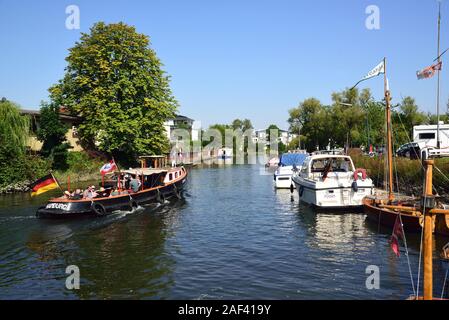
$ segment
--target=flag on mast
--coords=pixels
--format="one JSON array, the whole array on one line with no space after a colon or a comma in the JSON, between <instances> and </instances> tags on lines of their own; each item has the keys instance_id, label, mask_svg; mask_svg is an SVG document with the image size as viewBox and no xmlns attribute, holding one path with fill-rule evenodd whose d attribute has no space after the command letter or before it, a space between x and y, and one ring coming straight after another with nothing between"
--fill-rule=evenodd
<instances>
[{"instance_id":1,"label":"flag on mast","mask_svg":"<svg viewBox=\"0 0 449 320\"><path fill-rule=\"evenodd\" d=\"M401 221L399 215L398 215L395 222L392 235L390 241L390 245L393 251L396 255L398 257L400 256L399 243L399 238L403 239L403 229Z\"/></svg>"},{"instance_id":2,"label":"flag on mast","mask_svg":"<svg viewBox=\"0 0 449 320\"><path fill-rule=\"evenodd\" d=\"M104 175L109 172L111 172L117 169L117 166L114 160L114 159L107 163L105 164L101 167L100 172L103 176Z\"/></svg>"},{"instance_id":3,"label":"flag on mast","mask_svg":"<svg viewBox=\"0 0 449 320\"><path fill-rule=\"evenodd\" d=\"M379 64L370 71L367 74L367 75L357 82L351 89L355 87L361 82L385 73L385 67L384 60L382 60Z\"/></svg>"},{"instance_id":4,"label":"flag on mast","mask_svg":"<svg viewBox=\"0 0 449 320\"><path fill-rule=\"evenodd\" d=\"M30 185L31 191L32 191L31 196L36 196L45 192L55 189L59 187L59 185L57 181L51 173L37 180L33 183Z\"/></svg>"},{"instance_id":5,"label":"flag on mast","mask_svg":"<svg viewBox=\"0 0 449 320\"><path fill-rule=\"evenodd\" d=\"M384 73L385 71L385 67L383 59L378 65L369 72L368 73L361 81L366 80Z\"/></svg>"},{"instance_id":6,"label":"flag on mast","mask_svg":"<svg viewBox=\"0 0 449 320\"><path fill-rule=\"evenodd\" d=\"M439 61L439 62L435 64L425 68L421 70L416 72L417 78L418 80L430 78L434 76L435 72L442 69L442 61Z\"/></svg>"}]
</instances>

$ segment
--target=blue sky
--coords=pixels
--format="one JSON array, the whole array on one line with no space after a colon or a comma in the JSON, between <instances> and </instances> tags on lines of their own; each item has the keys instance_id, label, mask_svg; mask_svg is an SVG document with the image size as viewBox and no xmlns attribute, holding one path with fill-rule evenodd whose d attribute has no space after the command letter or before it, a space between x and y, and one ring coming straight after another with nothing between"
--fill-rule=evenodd
<instances>
[{"instance_id":1,"label":"blue sky","mask_svg":"<svg viewBox=\"0 0 449 320\"><path fill-rule=\"evenodd\" d=\"M325 0L321 1L251 0L219 0L197 1L193 0L101 1L44 1L0 0L0 95L18 103L24 108L37 109L41 100L47 100L47 89L63 76L67 51L79 38L81 32L87 32L92 24L98 21L111 23L120 21L136 26L137 31L151 37L152 47L165 65L165 70L172 77L171 86L180 104L180 113L201 121L204 127L214 123L229 123L236 118L250 118L257 129L273 123L287 129L288 109L297 106L300 101L313 96L329 104L331 93L351 86L387 56L387 70L394 103L407 95L413 96L423 111L435 111L436 78L417 81L415 71L431 64L436 55L436 32L437 2L412 0ZM81 30L65 29L66 7L71 4L79 5ZM380 8L380 30L369 30L365 27L366 7L373 4ZM442 2L442 49L449 47L449 3ZM449 92L449 66L443 61L441 84L441 105L444 113ZM376 98L382 98L382 77L363 82L360 87L370 87Z\"/></svg>"}]
</instances>

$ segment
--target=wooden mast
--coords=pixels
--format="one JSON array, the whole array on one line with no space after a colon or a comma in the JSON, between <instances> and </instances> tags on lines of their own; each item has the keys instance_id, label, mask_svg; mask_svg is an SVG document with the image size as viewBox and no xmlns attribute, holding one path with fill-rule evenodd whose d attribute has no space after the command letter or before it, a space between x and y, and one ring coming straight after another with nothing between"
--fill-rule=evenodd
<instances>
[{"instance_id":1,"label":"wooden mast","mask_svg":"<svg viewBox=\"0 0 449 320\"><path fill-rule=\"evenodd\" d=\"M423 212L424 216L424 228L423 251L424 263L423 268L424 274L423 278L424 294L424 300L433 300L433 247L432 238L433 234L432 225L432 215L431 211L432 207L427 207L426 205L426 210ZM433 198L432 187L432 180L433 168L434 160L425 160L426 169L425 174L425 182L424 199L429 199Z\"/></svg>"},{"instance_id":2,"label":"wooden mast","mask_svg":"<svg viewBox=\"0 0 449 320\"><path fill-rule=\"evenodd\" d=\"M388 178L388 193L389 201L392 201L394 199L393 190L393 168L392 145L392 134L391 119L390 96L390 92L388 86L387 69L386 62L386 58L384 58L384 89L386 105L386 111L387 133L387 144Z\"/></svg>"}]
</instances>

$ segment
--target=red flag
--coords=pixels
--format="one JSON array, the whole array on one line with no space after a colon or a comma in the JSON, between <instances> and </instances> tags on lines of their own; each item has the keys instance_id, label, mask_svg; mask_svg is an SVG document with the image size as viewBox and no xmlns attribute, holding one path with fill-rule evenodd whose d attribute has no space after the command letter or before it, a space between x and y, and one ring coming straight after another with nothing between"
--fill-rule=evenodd
<instances>
[{"instance_id":1,"label":"red flag","mask_svg":"<svg viewBox=\"0 0 449 320\"><path fill-rule=\"evenodd\" d=\"M108 163L104 164L100 170L100 173L103 175L109 172L111 172L117 169L117 167L114 160L112 160Z\"/></svg>"},{"instance_id":2,"label":"red flag","mask_svg":"<svg viewBox=\"0 0 449 320\"><path fill-rule=\"evenodd\" d=\"M434 77L435 71L443 69L442 68L442 63L441 61L437 63L428 67L427 67L420 71L417 71L417 76L418 80L423 79Z\"/></svg>"},{"instance_id":3,"label":"red flag","mask_svg":"<svg viewBox=\"0 0 449 320\"><path fill-rule=\"evenodd\" d=\"M397 256L398 258L400 255L399 242L399 238L403 239L403 230L402 223L401 223L399 215L398 215L396 219L391 238L390 243L391 247L393 251Z\"/></svg>"}]
</instances>

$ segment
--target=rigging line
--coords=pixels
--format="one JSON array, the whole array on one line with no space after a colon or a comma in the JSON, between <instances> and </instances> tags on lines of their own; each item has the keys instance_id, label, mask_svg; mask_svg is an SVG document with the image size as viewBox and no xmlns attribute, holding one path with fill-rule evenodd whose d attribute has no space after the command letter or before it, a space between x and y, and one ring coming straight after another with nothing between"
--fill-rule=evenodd
<instances>
[{"instance_id":1,"label":"rigging line","mask_svg":"<svg viewBox=\"0 0 449 320\"><path fill-rule=\"evenodd\" d=\"M441 296L441 299L443 299L446 285L447 277L448 279L449 265L446 271L445 278L443 285Z\"/></svg>"},{"instance_id":2,"label":"rigging line","mask_svg":"<svg viewBox=\"0 0 449 320\"><path fill-rule=\"evenodd\" d=\"M405 232L403 226L402 219L400 211L399 212L399 218L401 225L403 236L404 244L406 253L407 262L413 293L416 297L417 296L414 283L413 274L411 266L408 248L406 238ZM394 159L394 164L396 176L397 193L400 194L399 183L397 165L398 160L396 156ZM394 140L393 142L393 150L394 148Z\"/></svg>"},{"instance_id":3,"label":"rigging line","mask_svg":"<svg viewBox=\"0 0 449 320\"><path fill-rule=\"evenodd\" d=\"M406 134L407 140L410 142L408 143L412 143L406 129L405 130L405 125L403 124L402 119L399 112L397 114L401 123L401 125L403 129ZM438 193L436 187L435 187L432 182L432 189L437 193ZM424 166L422 162L423 161L419 161L422 169L423 169L424 172L425 170ZM413 149L413 151L418 158L420 159L420 156L417 154L415 149Z\"/></svg>"},{"instance_id":4,"label":"rigging line","mask_svg":"<svg viewBox=\"0 0 449 320\"><path fill-rule=\"evenodd\" d=\"M402 221L401 214L399 211L399 219L401 224L403 236L404 244L406 252L407 262L410 276L413 292L414 295L417 296L414 283L413 274L411 267L411 266L408 249L405 232L403 226Z\"/></svg>"},{"instance_id":5,"label":"rigging line","mask_svg":"<svg viewBox=\"0 0 449 320\"><path fill-rule=\"evenodd\" d=\"M420 250L418 268L417 287L417 293L416 298L418 298L419 294L419 286L421 270L422 251L423 247L423 238L425 223L425 216L426 206L427 200L426 202L427 197L427 193L425 191L424 193L424 204L422 212L423 221L421 230L420 245Z\"/></svg>"},{"instance_id":6,"label":"rigging line","mask_svg":"<svg viewBox=\"0 0 449 320\"><path fill-rule=\"evenodd\" d=\"M446 180L447 181L449 182L449 178L436 166L434 164L434 166L437 170Z\"/></svg>"}]
</instances>

